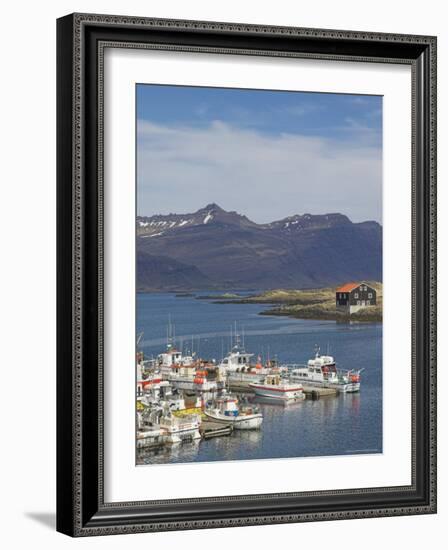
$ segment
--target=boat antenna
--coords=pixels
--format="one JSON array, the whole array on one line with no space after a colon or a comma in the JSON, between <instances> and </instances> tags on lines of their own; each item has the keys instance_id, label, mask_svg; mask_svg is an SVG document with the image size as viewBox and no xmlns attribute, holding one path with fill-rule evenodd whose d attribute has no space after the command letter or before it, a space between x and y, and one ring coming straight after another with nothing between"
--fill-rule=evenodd
<instances>
[{"instance_id":1,"label":"boat antenna","mask_svg":"<svg viewBox=\"0 0 448 550\"><path fill-rule=\"evenodd\" d=\"M245 349L245 340L244 325L242 328L242 341L243 349Z\"/></svg>"}]
</instances>

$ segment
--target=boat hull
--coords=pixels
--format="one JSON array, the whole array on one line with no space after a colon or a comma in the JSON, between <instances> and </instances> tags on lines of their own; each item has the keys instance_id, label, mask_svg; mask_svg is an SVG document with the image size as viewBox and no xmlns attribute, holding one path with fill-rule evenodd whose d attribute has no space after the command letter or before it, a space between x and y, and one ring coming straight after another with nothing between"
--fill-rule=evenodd
<instances>
[{"instance_id":1,"label":"boat hull","mask_svg":"<svg viewBox=\"0 0 448 550\"><path fill-rule=\"evenodd\" d=\"M273 399L277 399L283 401L296 400L305 398L302 387L291 388L291 389L278 388L274 386L269 386L254 384L249 384L249 385L257 396L266 397Z\"/></svg>"},{"instance_id":2,"label":"boat hull","mask_svg":"<svg viewBox=\"0 0 448 550\"><path fill-rule=\"evenodd\" d=\"M160 430L143 431L139 430L137 433L137 437L136 442L137 449L142 449L155 448L160 446L165 443L165 439Z\"/></svg>"},{"instance_id":3,"label":"boat hull","mask_svg":"<svg viewBox=\"0 0 448 550\"><path fill-rule=\"evenodd\" d=\"M338 386L336 386L342 394L343 393L355 393L360 391L360 383L350 383L348 384L341 384Z\"/></svg>"},{"instance_id":4,"label":"boat hull","mask_svg":"<svg viewBox=\"0 0 448 550\"><path fill-rule=\"evenodd\" d=\"M217 390L217 383L213 381L205 381L204 383L200 384L195 383L193 380L177 379L173 378L171 381L173 387L179 390L182 390L194 392L208 392Z\"/></svg>"},{"instance_id":5,"label":"boat hull","mask_svg":"<svg viewBox=\"0 0 448 550\"><path fill-rule=\"evenodd\" d=\"M232 425L234 429L241 430L251 430L260 429L263 419L261 414L231 416L223 415L210 411L204 411L206 416L212 420L220 423Z\"/></svg>"},{"instance_id":6,"label":"boat hull","mask_svg":"<svg viewBox=\"0 0 448 550\"><path fill-rule=\"evenodd\" d=\"M322 387L335 389L341 393L354 393L360 391L360 382L352 383L340 383L334 382L334 383L326 381L316 380L307 380L309 381L300 380L301 384L306 387ZM295 381L294 379L291 380Z\"/></svg>"},{"instance_id":7,"label":"boat hull","mask_svg":"<svg viewBox=\"0 0 448 550\"><path fill-rule=\"evenodd\" d=\"M193 441L201 438L198 426L194 428L182 429L183 428L175 429L165 429L165 438L166 442L170 444L174 444L181 443L185 441Z\"/></svg>"}]
</instances>

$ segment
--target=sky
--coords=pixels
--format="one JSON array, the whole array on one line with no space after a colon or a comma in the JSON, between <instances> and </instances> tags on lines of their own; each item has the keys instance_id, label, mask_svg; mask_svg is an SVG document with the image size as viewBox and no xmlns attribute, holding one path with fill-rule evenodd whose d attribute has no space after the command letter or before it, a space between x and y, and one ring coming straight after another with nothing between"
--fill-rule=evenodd
<instances>
[{"instance_id":1,"label":"sky","mask_svg":"<svg viewBox=\"0 0 448 550\"><path fill-rule=\"evenodd\" d=\"M227 210L234 210L259 223L266 223L296 214L322 214L338 212L345 214L354 222L373 220L382 222L382 98L378 96L174 86L138 84L136 92L137 105L137 214L145 215L194 212L210 203L215 203Z\"/></svg>"}]
</instances>

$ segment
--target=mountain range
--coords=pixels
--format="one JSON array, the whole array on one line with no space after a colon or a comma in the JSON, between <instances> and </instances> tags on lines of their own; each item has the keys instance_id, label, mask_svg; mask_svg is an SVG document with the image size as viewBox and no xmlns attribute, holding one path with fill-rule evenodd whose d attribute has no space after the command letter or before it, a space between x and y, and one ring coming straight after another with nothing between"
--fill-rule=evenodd
<instances>
[{"instance_id":1,"label":"mountain range","mask_svg":"<svg viewBox=\"0 0 448 550\"><path fill-rule=\"evenodd\" d=\"M137 291L178 291L226 289L318 288L355 280L382 280L382 226L376 222L368 221L353 224L346 215L338 213L319 215L304 214L291 216L271 223L259 224L234 211L227 211L214 204L210 204L193 213L144 216L137 216Z\"/></svg>"}]
</instances>

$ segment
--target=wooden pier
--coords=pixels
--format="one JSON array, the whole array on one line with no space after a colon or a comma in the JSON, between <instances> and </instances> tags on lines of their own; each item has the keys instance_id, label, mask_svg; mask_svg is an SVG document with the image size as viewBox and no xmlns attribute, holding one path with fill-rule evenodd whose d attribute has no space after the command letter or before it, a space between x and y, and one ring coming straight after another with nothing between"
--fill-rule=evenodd
<instances>
[{"instance_id":1,"label":"wooden pier","mask_svg":"<svg viewBox=\"0 0 448 550\"><path fill-rule=\"evenodd\" d=\"M335 388L315 387L306 385L303 386L303 391L307 399L317 400L322 397L333 396L337 396L340 392Z\"/></svg>"},{"instance_id":2,"label":"wooden pier","mask_svg":"<svg viewBox=\"0 0 448 550\"><path fill-rule=\"evenodd\" d=\"M214 422L209 420L203 420L199 429L201 436L205 439L210 439L210 438L223 436L231 434L233 430L233 426L229 424L223 424L218 422Z\"/></svg>"}]
</instances>

